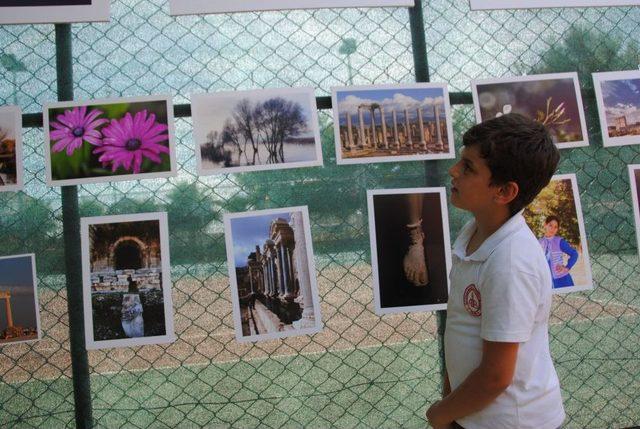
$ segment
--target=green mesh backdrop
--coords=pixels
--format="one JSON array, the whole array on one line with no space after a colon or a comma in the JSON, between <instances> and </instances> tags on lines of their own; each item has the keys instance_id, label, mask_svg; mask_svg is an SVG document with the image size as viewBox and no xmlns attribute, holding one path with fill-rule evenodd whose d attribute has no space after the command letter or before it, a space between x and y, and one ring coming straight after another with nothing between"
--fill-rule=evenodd
<instances>
[{"instance_id":1,"label":"green mesh backdrop","mask_svg":"<svg viewBox=\"0 0 640 429\"><path fill-rule=\"evenodd\" d=\"M443 186L448 184L445 171L452 162L410 162L336 167L331 111L319 112L325 167L196 177L191 118L176 119L178 176L171 179L79 186L80 216L167 210L169 219L176 343L89 352L92 413L95 427L424 427L424 408L440 396L440 364L435 313L374 315L365 189L424 186L427 171L437 168ZM470 12L466 1L434 0L423 5L430 79L449 83L451 92L469 92L469 79L579 70L591 143L587 148L563 150L559 173L577 173L595 281L594 291L555 296L551 323L551 348L563 389L568 428L617 428L640 424L640 288L637 251L626 164L640 162L638 146L602 148L590 72L635 69L640 61L639 8L560 9ZM328 96L331 86L415 81L408 9L355 9L250 13L170 18L167 1L155 0L113 0L110 24L73 24L74 98L79 99L171 93L175 103L188 103L190 92L313 85L318 96ZM0 256L36 252L43 339L37 343L0 346L0 427L75 427L62 235L61 189L46 187L42 128L24 128L25 192L0 194ZM235 342L222 226L222 213L308 204L324 326L320 334L242 345ZM24 66L17 71L0 63L0 104L19 104L25 113L40 113L42 103L56 100L55 38L52 25L0 27L0 54L12 56ZM474 121L471 104L454 105L455 140ZM450 207L452 238L466 218ZM355 40L355 50L340 49L348 38ZM457 98L470 104L468 93Z\"/></svg>"}]
</instances>

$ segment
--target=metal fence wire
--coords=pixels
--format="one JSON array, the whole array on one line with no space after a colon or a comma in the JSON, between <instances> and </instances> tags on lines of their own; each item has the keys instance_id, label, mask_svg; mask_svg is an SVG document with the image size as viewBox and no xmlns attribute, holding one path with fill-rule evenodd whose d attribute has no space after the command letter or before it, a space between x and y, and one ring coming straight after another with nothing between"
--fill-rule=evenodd
<instances>
[{"instance_id":1,"label":"metal fence wire","mask_svg":"<svg viewBox=\"0 0 640 429\"><path fill-rule=\"evenodd\" d=\"M88 352L92 424L97 427L341 427L424 427L425 406L439 398L441 362L435 313L408 313L380 316L374 315L365 189L447 185L446 171L451 161L389 163L338 167L335 161L331 110L319 111L325 167L197 177L191 119L186 114L176 120L178 176L173 178L78 186L79 216L168 211L176 337L175 343ZM637 68L640 61L640 8L549 9L481 12L469 10L467 1L431 0L422 6L430 80L450 83L457 147L462 132L474 122L468 81L475 78L578 70L583 92L591 146L563 150L559 173L577 173L593 269L595 290L555 296L550 330L552 354L560 377L568 428L619 428L640 424L640 282L627 164L640 162L639 146L602 148L590 72ZM401 8L324 10L229 14L170 18L165 0L115 0L110 24L72 24L73 94L78 99L170 93L177 104L188 103L189 93L267 87L314 86L318 96L327 96L332 85L415 82L410 12ZM1 26L0 55L14 62L0 61L0 104L19 104L25 113L25 192L0 194L0 256L36 252L43 340L35 343L0 346L0 427L75 427L74 396L65 267L77 268L81 263L64 256L63 213L68 204L61 189L45 185L43 131L37 125L42 102L57 100L56 36L51 25ZM246 344L235 341L222 224L222 213L308 204L324 327L317 335ZM466 219L462 213L450 207L452 238ZM356 42L353 50L340 49L350 39Z\"/></svg>"}]
</instances>

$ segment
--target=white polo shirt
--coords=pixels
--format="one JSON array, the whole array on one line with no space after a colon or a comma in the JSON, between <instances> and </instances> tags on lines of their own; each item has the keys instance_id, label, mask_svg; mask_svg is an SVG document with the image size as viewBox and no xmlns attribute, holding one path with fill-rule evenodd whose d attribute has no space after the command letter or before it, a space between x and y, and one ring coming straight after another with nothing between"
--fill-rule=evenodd
<instances>
[{"instance_id":1,"label":"white polo shirt","mask_svg":"<svg viewBox=\"0 0 640 429\"><path fill-rule=\"evenodd\" d=\"M474 219L465 225L454 245L445 339L446 366L452 390L458 387L481 362L483 340L498 342L520 342L512 384L486 408L456 421L466 429L557 429L565 419L558 378L549 352L548 324L551 302L552 279L549 269L539 243L527 225L520 212L510 219L493 234L471 255L466 255L467 245L476 228Z\"/></svg>"}]
</instances>

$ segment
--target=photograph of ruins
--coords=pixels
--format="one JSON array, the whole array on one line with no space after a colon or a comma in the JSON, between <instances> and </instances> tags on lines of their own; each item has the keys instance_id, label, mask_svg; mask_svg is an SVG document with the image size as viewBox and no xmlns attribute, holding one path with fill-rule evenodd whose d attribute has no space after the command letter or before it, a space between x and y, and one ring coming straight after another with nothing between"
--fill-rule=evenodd
<instances>
[{"instance_id":1,"label":"photograph of ruins","mask_svg":"<svg viewBox=\"0 0 640 429\"><path fill-rule=\"evenodd\" d=\"M585 146L589 144L581 94L576 71L569 73L560 73L477 80L471 82L472 92L477 123L509 113L517 113L537 121L546 126L551 135L552 139L559 149Z\"/></svg>"},{"instance_id":2,"label":"photograph of ruins","mask_svg":"<svg viewBox=\"0 0 640 429\"><path fill-rule=\"evenodd\" d=\"M640 70L598 73L593 73L594 84L600 120L603 142L603 146L615 146L635 144L640 144Z\"/></svg>"},{"instance_id":3,"label":"photograph of ruins","mask_svg":"<svg viewBox=\"0 0 640 429\"><path fill-rule=\"evenodd\" d=\"M307 206L224 215L230 281L234 306L234 318L236 337L239 341L257 341L318 332L321 328L321 319Z\"/></svg>"},{"instance_id":4,"label":"photograph of ruins","mask_svg":"<svg viewBox=\"0 0 640 429\"><path fill-rule=\"evenodd\" d=\"M37 294L37 281L35 263L35 256L30 254L0 257L0 344L23 342L41 339L40 329L39 308Z\"/></svg>"},{"instance_id":5,"label":"photograph of ruins","mask_svg":"<svg viewBox=\"0 0 640 429\"><path fill-rule=\"evenodd\" d=\"M425 84L361 86L338 88L332 88L332 98L337 164L345 164L380 162L407 161L454 158L453 134L448 92L446 84L424 83Z\"/></svg>"},{"instance_id":6,"label":"photograph of ruins","mask_svg":"<svg viewBox=\"0 0 640 429\"><path fill-rule=\"evenodd\" d=\"M100 348L162 343L173 341L173 316L170 287L168 239L166 213L145 213L147 214L82 218L82 235L85 319L87 348Z\"/></svg>"},{"instance_id":7,"label":"photograph of ruins","mask_svg":"<svg viewBox=\"0 0 640 429\"><path fill-rule=\"evenodd\" d=\"M282 88L245 91L233 91L192 95L192 105L194 136L196 143L197 167L199 175L317 166L322 166L322 156L315 97L312 88Z\"/></svg>"},{"instance_id":8,"label":"photograph of ruins","mask_svg":"<svg viewBox=\"0 0 640 429\"><path fill-rule=\"evenodd\" d=\"M5 191L14 191L22 189L22 141L21 134L22 130L21 123L22 125L21 109L15 106L2 106L0 109L0 192Z\"/></svg>"}]
</instances>

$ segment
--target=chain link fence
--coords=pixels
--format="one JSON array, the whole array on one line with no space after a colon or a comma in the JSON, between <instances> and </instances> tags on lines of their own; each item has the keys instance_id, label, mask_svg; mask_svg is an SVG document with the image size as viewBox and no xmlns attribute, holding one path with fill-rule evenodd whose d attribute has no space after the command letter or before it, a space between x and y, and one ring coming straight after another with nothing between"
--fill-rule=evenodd
<instances>
[{"instance_id":1,"label":"chain link fence","mask_svg":"<svg viewBox=\"0 0 640 429\"><path fill-rule=\"evenodd\" d=\"M436 169L444 186L449 161L336 166L331 113L323 110L319 113L325 167L196 177L191 118L176 119L178 174L177 178L81 186L79 190L80 216L167 210L169 219L176 343L89 352L94 425L105 427L424 427L424 408L439 397L441 367L435 313L376 316L373 307L365 189L424 186L428 171ZM562 384L568 428L618 428L640 424L640 359L640 288L637 251L626 164L640 162L638 146L602 148L590 72L638 68L640 8L559 9L471 12L465 1L433 0L423 5L431 80L449 82L451 92L468 92L470 78L579 70L591 143L590 147L564 150L559 173L577 173L595 281L593 292L555 296L551 327L552 352ZM75 99L172 93L176 103L187 103L192 92L291 86L313 86L318 96L328 95L331 86L415 81L408 11L404 9L352 9L229 14L200 17L168 17L166 0L119 0L112 2L112 23L72 25ZM63 252L60 189L46 187L42 129L25 128L25 193L0 193L0 239L3 255L36 252L43 340L35 343L6 345L0 348L0 427L71 427L75 425ZM324 329L320 334L249 344L235 342L222 226L222 213L300 205L309 206ZM15 71L0 67L0 104L19 104L26 113L40 113L42 102L56 100L55 39L51 25L0 27L1 55L13 55L28 71ZM456 140L474 121L468 94L460 96L467 104L453 106ZM464 214L450 207L452 238L465 220ZM357 41L354 52L339 49L348 38Z\"/></svg>"}]
</instances>

